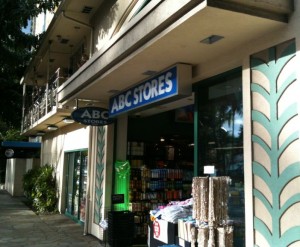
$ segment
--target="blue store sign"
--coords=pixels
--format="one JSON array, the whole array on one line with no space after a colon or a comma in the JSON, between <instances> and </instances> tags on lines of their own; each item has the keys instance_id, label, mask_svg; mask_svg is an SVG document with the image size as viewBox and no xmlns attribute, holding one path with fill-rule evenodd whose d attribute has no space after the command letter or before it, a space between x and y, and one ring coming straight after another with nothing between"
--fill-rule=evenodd
<instances>
[{"instance_id":1,"label":"blue store sign","mask_svg":"<svg viewBox=\"0 0 300 247\"><path fill-rule=\"evenodd\" d=\"M79 108L72 112L71 117L77 122L84 124L84 125L99 126L107 125L113 123L114 120L109 118L108 110L103 108L97 107L82 107L84 108Z\"/></svg>"},{"instance_id":2,"label":"blue store sign","mask_svg":"<svg viewBox=\"0 0 300 247\"><path fill-rule=\"evenodd\" d=\"M180 70L185 72L180 74L189 75L185 78L191 77L191 67L188 65L177 65L135 86L117 95L110 98L109 105L109 116L112 117L119 115L120 113L124 113L150 104L156 102L164 100L174 96L178 96L180 90L178 85Z\"/></svg>"}]
</instances>

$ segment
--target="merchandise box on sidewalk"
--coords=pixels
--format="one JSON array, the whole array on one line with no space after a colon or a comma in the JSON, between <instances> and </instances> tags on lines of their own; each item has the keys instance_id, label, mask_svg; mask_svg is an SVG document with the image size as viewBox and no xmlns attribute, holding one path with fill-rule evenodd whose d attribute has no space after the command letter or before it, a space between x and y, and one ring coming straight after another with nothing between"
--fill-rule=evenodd
<instances>
[{"instance_id":1,"label":"merchandise box on sidewalk","mask_svg":"<svg viewBox=\"0 0 300 247\"><path fill-rule=\"evenodd\" d=\"M181 247L191 247L191 242L185 241L184 239L177 237L176 238L176 245L177 245Z\"/></svg>"},{"instance_id":2,"label":"merchandise box on sidewalk","mask_svg":"<svg viewBox=\"0 0 300 247\"><path fill-rule=\"evenodd\" d=\"M150 221L150 224L148 230L149 234L148 235L148 246L151 247L157 247L162 246L168 244L175 244L177 235L178 235L178 225L173 223L168 222L164 220L155 220L154 222Z\"/></svg>"}]
</instances>

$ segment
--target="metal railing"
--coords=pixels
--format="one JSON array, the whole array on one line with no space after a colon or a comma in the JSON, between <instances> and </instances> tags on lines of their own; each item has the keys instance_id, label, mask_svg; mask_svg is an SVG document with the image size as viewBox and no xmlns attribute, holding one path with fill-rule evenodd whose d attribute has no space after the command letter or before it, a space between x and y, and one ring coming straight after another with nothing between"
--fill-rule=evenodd
<instances>
[{"instance_id":1,"label":"metal railing","mask_svg":"<svg viewBox=\"0 0 300 247\"><path fill-rule=\"evenodd\" d=\"M53 75L52 75L46 88L41 87L38 91L38 94L36 94L32 104L24 108L24 115L22 121L22 132L29 129L40 119L56 108L58 104L57 99L57 89L67 78L63 76L61 68L58 68Z\"/></svg>"}]
</instances>

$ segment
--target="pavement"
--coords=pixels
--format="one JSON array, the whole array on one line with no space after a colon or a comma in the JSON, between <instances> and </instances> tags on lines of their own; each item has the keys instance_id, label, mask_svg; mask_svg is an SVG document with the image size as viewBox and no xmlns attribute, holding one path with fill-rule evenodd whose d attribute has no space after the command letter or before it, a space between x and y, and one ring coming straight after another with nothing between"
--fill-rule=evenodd
<instances>
[{"instance_id":1,"label":"pavement","mask_svg":"<svg viewBox=\"0 0 300 247\"><path fill-rule=\"evenodd\" d=\"M83 235L83 226L75 222L64 215L60 214L42 215L38 215L25 205L23 197L13 197L6 191L0 188L0 247L78 247L104 247L105 243L100 243L100 240L91 235Z\"/></svg>"}]
</instances>

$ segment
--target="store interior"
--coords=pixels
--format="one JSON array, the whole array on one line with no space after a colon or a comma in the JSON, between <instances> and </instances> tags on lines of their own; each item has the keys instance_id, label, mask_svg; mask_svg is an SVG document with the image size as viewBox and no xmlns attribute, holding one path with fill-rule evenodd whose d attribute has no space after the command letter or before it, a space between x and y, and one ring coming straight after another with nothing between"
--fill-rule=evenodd
<instances>
[{"instance_id":1,"label":"store interior","mask_svg":"<svg viewBox=\"0 0 300 247\"><path fill-rule=\"evenodd\" d=\"M127 158L131 164L130 187L130 211L135 212L136 234L136 240L144 241L147 235L149 220L149 211L155 209L160 206L166 205L171 201L178 201L185 200L191 197L191 188L194 171L194 132L193 105L184 107L150 116L144 117L131 116L128 120L128 145Z\"/></svg>"},{"instance_id":2,"label":"store interior","mask_svg":"<svg viewBox=\"0 0 300 247\"><path fill-rule=\"evenodd\" d=\"M136 114L128 117L128 133L127 157L131 168L129 189L130 193L130 211L134 212L136 228L135 235L136 239L146 239L149 223L149 211L174 201L184 201L192 197L192 183L196 173L198 177L219 177L226 176L230 177L228 208L229 218L234 226L234 246L244 246L244 184L243 161L243 121L241 80L239 72L234 74L220 78L215 81L201 84L196 90L198 98L195 104L179 108L154 115L143 117ZM210 174L204 173L205 166L213 167L214 172ZM198 119L194 122L194 107L197 107ZM195 140L197 145L197 150L195 150ZM194 126L195 122L199 125Z\"/></svg>"}]
</instances>

